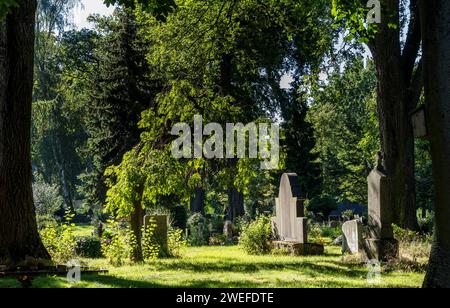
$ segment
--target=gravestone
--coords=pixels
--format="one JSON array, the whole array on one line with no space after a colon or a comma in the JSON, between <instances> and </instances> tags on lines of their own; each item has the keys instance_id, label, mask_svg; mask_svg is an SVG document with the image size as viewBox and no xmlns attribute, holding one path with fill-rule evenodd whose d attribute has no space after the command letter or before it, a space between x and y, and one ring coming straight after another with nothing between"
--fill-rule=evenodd
<instances>
[{"instance_id":1,"label":"gravestone","mask_svg":"<svg viewBox=\"0 0 450 308\"><path fill-rule=\"evenodd\" d=\"M227 220L226 222L225 220L223 232L224 236L228 239L232 239L233 237L233 225L231 221Z\"/></svg>"},{"instance_id":2,"label":"gravestone","mask_svg":"<svg viewBox=\"0 0 450 308\"><path fill-rule=\"evenodd\" d=\"M360 253L363 249L364 242L363 237L363 228L362 224L360 220L353 220L347 222L342 225L343 238L342 239L342 249L343 253L347 253L356 254Z\"/></svg>"},{"instance_id":3,"label":"gravestone","mask_svg":"<svg viewBox=\"0 0 450 308\"><path fill-rule=\"evenodd\" d=\"M368 231L369 237L365 242L365 252L368 259L375 259L381 261L385 261L398 257L399 249L398 241L394 239L391 214L392 209L390 205L390 196L389 185L390 178L385 175L380 165L372 171L368 177Z\"/></svg>"},{"instance_id":4,"label":"gravestone","mask_svg":"<svg viewBox=\"0 0 450 308\"><path fill-rule=\"evenodd\" d=\"M273 233L278 240L272 243L277 248L286 248L293 254L297 255L320 254L324 252L323 245L308 243L307 230L307 220L304 216L304 200L301 196L300 187L297 174L283 174L280 182L279 195L276 199L276 217L273 217L272 222Z\"/></svg>"},{"instance_id":5,"label":"gravestone","mask_svg":"<svg viewBox=\"0 0 450 308\"><path fill-rule=\"evenodd\" d=\"M168 239L168 217L165 215L146 215L144 218L144 228L153 227L154 229L152 239L159 245L160 249L160 256L165 257L169 256Z\"/></svg>"}]
</instances>

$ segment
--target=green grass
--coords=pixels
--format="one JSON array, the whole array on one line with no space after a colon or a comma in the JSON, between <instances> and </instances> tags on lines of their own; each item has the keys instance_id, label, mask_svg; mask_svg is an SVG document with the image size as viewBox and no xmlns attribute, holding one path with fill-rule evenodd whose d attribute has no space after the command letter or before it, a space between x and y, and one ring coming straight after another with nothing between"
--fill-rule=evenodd
<instances>
[{"instance_id":1,"label":"green grass","mask_svg":"<svg viewBox=\"0 0 450 308\"><path fill-rule=\"evenodd\" d=\"M185 255L182 259L172 259L158 260L151 264L139 265L130 265L118 268L110 267L104 259L96 260L86 260L92 266L109 267L110 273L102 275L82 275L82 282L72 285L68 284L63 277L45 277L37 278L34 282L34 287L56 287L99 288L130 288L189 287L198 287L202 288L213 287L277 288L292 287L308 288L317 287L336 287L340 288L381 287L389 288L400 287L421 287L424 274L395 272L383 273L381 283L373 285L367 283L367 269L363 266L344 263L338 247L327 247L326 256L304 257L274 256L249 256L238 247L210 247L188 248ZM5 280L0 279L0 287L19 287L18 283L12 279Z\"/></svg>"},{"instance_id":2,"label":"green grass","mask_svg":"<svg viewBox=\"0 0 450 308\"><path fill-rule=\"evenodd\" d=\"M78 237L87 236L91 236L94 230L94 228L92 225L86 224L88 225L77 225L73 227L73 232L74 236Z\"/></svg>"}]
</instances>

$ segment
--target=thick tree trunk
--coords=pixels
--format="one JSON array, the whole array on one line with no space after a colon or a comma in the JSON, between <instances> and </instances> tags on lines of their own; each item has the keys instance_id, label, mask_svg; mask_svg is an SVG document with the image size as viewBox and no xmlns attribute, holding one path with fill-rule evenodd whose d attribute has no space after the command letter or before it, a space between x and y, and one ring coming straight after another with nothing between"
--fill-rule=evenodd
<instances>
[{"instance_id":1,"label":"thick tree trunk","mask_svg":"<svg viewBox=\"0 0 450 308\"><path fill-rule=\"evenodd\" d=\"M190 209L192 213L204 213L205 199L205 193L204 189L199 187L195 189L195 196L191 198L190 203Z\"/></svg>"},{"instance_id":2,"label":"thick tree trunk","mask_svg":"<svg viewBox=\"0 0 450 308\"><path fill-rule=\"evenodd\" d=\"M139 262L143 261L142 244L142 229L144 221L145 212L143 208L140 200L134 203L134 210L130 218L131 229L134 235L136 240L136 244L133 248L132 254L132 258L133 262Z\"/></svg>"},{"instance_id":3,"label":"thick tree trunk","mask_svg":"<svg viewBox=\"0 0 450 308\"><path fill-rule=\"evenodd\" d=\"M450 154L450 1L444 0L422 1L422 25L424 70L427 122L430 138L433 167L433 175L435 186L435 235L429 264L423 287L434 288L450 288Z\"/></svg>"},{"instance_id":4,"label":"thick tree trunk","mask_svg":"<svg viewBox=\"0 0 450 308\"><path fill-rule=\"evenodd\" d=\"M411 106L407 89L411 80L411 73L405 76L400 41L399 29L388 28L389 23L397 24L399 19L398 15L382 13L383 19L376 36L369 46L375 62L378 82L377 89L378 110L380 125L381 147L384 154L385 173L392 178L390 202L392 204L393 222L403 227L414 230L418 228L416 213L416 202L414 168L414 137L409 115ZM398 13L398 0L385 0L384 5L386 11Z\"/></svg>"},{"instance_id":5,"label":"thick tree trunk","mask_svg":"<svg viewBox=\"0 0 450 308\"><path fill-rule=\"evenodd\" d=\"M17 8L13 9L4 20L0 22L0 263L5 262L17 263L23 261L27 257L51 259L41 241L37 229L32 191L31 149L31 115L33 76L34 44L34 29L36 4L35 0L19 0Z\"/></svg>"}]
</instances>

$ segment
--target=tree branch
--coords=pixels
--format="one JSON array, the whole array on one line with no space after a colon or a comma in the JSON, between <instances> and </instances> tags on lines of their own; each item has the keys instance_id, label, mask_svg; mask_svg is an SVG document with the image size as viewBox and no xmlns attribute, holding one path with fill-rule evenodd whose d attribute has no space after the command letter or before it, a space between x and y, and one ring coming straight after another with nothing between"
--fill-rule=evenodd
<instances>
[{"instance_id":1,"label":"tree branch","mask_svg":"<svg viewBox=\"0 0 450 308\"><path fill-rule=\"evenodd\" d=\"M422 92L424 86L423 71L423 67L422 60L421 58L420 62L417 67L412 78L411 84L409 88L408 89L408 95L407 106L408 112L413 111L417 106L419 102Z\"/></svg>"},{"instance_id":2,"label":"tree branch","mask_svg":"<svg viewBox=\"0 0 450 308\"><path fill-rule=\"evenodd\" d=\"M410 5L410 22L408 28L408 32L404 48L402 54L402 63L404 75L404 79L408 87L412 82L412 76L418 54L420 49L421 43L421 39L420 18L419 13L418 0L411 0Z\"/></svg>"}]
</instances>

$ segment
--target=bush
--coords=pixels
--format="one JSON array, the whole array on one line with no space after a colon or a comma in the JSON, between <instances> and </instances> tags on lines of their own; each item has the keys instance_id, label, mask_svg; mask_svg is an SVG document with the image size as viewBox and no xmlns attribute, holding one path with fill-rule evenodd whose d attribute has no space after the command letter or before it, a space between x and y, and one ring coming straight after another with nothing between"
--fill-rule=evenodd
<instances>
[{"instance_id":1,"label":"bush","mask_svg":"<svg viewBox=\"0 0 450 308\"><path fill-rule=\"evenodd\" d=\"M168 233L168 239L169 253L171 257L177 258L181 258L187 245L187 241L183 238L183 232L181 229L171 228L170 229Z\"/></svg>"},{"instance_id":2,"label":"bush","mask_svg":"<svg viewBox=\"0 0 450 308\"><path fill-rule=\"evenodd\" d=\"M330 238L334 240L335 239L342 235L342 229L339 227L333 228L326 226L322 226L320 235L323 237Z\"/></svg>"},{"instance_id":3,"label":"bush","mask_svg":"<svg viewBox=\"0 0 450 308\"><path fill-rule=\"evenodd\" d=\"M431 236L423 235L413 231L403 229L393 224L395 238L399 241L399 252L400 258L397 260L390 261L389 268L392 269L406 271L424 272L426 268L431 250L431 244L432 240Z\"/></svg>"},{"instance_id":4,"label":"bush","mask_svg":"<svg viewBox=\"0 0 450 308\"><path fill-rule=\"evenodd\" d=\"M425 217L419 217L418 220L419 227L421 232L424 233L433 233L434 225L434 212L431 212L427 211L427 216Z\"/></svg>"},{"instance_id":5,"label":"bush","mask_svg":"<svg viewBox=\"0 0 450 308\"><path fill-rule=\"evenodd\" d=\"M160 245L154 235L154 232L156 228L156 225L153 220L150 220L150 224L145 227L143 227L142 232L142 251L143 257L145 261L151 261L156 259L159 257L168 257L166 256L162 256L161 253L161 249Z\"/></svg>"},{"instance_id":6,"label":"bush","mask_svg":"<svg viewBox=\"0 0 450 308\"><path fill-rule=\"evenodd\" d=\"M208 244L209 236L208 223L205 217L201 213L196 213L191 216L188 220L188 226L190 233L188 239L188 243L192 246L203 246Z\"/></svg>"},{"instance_id":7,"label":"bush","mask_svg":"<svg viewBox=\"0 0 450 308\"><path fill-rule=\"evenodd\" d=\"M72 225L69 220L66 224L56 227L48 227L44 228L40 231L40 235L43 243L50 255L53 261L61 264L66 263L72 259L73 259L76 254L75 247L76 249L76 241L73 232L73 223Z\"/></svg>"},{"instance_id":8,"label":"bush","mask_svg":"<svg viewBox=\"0 0 450 308\"><path fill-rule=\"evenodd\" d=\"M47 215L36 215L37 224L39 229L46 228L54 228L58 227L58 222L53 215L45 214Z\"/></svg>"},{"instance_id":9,"label":"bush","mask_svg":"<svg viewBox=\"0 0 450 308\"><path fill-rule=\"evenodd\" d=\"M84 236L80 237L76 237L76 254L81 257L88 258L100 258L103 256L102 251L101 241L98 237L90 236Z\"/></svg>"},{"instance_id":10,"label":"bush","mask_svg":"<svg viewBox=\"0 0 450 308\"><path fill-rule=\"evenodd\" d=\"M272 237L271 218L266 216L259 216L256 220L245 225L243 225L243 229L239 241L239 243L244 249L248 254L255 255L269 254L271 252L272 248L270 241Z\"/></svg>"},{"instance_id":11,"label":"bush","mask_svg":"<svg viewBox=\"0 0 450 308\"><path fill-rule=\"evenodd\" d=\"M60 194L59 185L52 185L47 183L43 180L41 176L35 174L35 181L33 184L33 196L35 207L37 219L37 223L39 228L50 227L56 227L57 223L55 215L63 206L64 201Z\"/></svg>"},{"instance_id":12,"label":"bush","mask_svg":"<svg viewBox=\"0 0 450 308\"><path fill-rule=\"evenodd\" d=\"M210 237L209 241L209 245L212 246L222 246L227 245L228 241L228 240L224 234L214 234L214 235Z\"/></svg>"},{"instance_id":13,"label":"bush","mask_svg":"<svg viewBox=\"0 0 450 308\"><path fill-rule=\"evenodd\" d=\"M132 255L133 248L136 244L136 240L135 237L129 228L121 226L117 221L108 220L109 226L108 231L104 233L102 241L102 252L103 254L113 266L122 266L125 262L130 260Z\"/></svg>"},{"instance_id":14,"label":"bush","mask_svg":"<svg viewBox=\"0 0 450 308\"><path fill-rule=\"evenodd\" d=\"M311 238L317 238L321 237L322 231L321 225L317 223L310 223L308 227L308 237Z\"/></svg>"}]
</instances>

